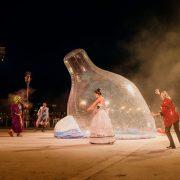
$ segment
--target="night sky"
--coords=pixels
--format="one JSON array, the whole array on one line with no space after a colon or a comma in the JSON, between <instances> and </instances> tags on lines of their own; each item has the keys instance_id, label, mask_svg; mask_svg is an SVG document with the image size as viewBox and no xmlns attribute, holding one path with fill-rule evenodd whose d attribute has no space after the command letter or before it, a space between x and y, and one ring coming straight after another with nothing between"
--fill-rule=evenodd
<instances>
[{"instance_id":1,"label":"night sky","mask_svg":"<svg viewBox=\"0 0 180 180\"><path fill-rule=\"evenodd\" d=\"M112 1L68 1L60 0L57 2L50 1L22 2L13 2L6 4L1 4L0 17L1 28L0 29L0 44L6 46L6 54L5 61L0 64L0 98L6 98L9 94L25 87L24 78L24 74L27 70L32 72L32 80L31 87L36 90L32 96L32 101L36 102L47 101L51 103L59 101L65 103L67 99L71 84L69 74L64 65L63 60L64 56L70 51L77 48L82 48L86 50L89 56L96 65L102 68L110 71L118 64L123 66L129 55L127 51L123 49L122 44L131 40L140 27L144 26L152 17L156 17L161 21L170 21L173 14L175 1L157 0L150 0L138 1L140 0ZM131 67L130 69L126 68L119 70L123 76L128 76L128 71L135 71L137 67Z\"/></svg>"}]
</instances>

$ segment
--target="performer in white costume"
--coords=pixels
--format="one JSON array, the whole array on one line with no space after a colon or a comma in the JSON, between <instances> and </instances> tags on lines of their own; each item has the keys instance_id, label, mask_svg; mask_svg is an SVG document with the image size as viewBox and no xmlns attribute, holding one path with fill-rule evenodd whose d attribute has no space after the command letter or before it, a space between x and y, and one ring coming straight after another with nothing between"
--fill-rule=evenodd
<instances>
[{"instance_id":1,"label":"performer in white costume","mask_svg":"<svg viewBox=\"0 0 180 180\"><path fill-rule=\"evenodd\" d=\"M47 125L49 117L49 108L48 108L46 103L44 101L43 106L39 107L41 108L39 109L37 114L38 118L36 122L36 131L38 127L40 124L42 127L42 131L43 133Z\"/></svg>"},{"instance_id":2,"label":"performer in white costume","mask_svg":"<svg viewBox=\"0 0 180 180\"><path fill-rule=\"evenodd\" d=\"M115 141L115 139L112 125L111 120L109 116L105 105L105 101L100 89L96 89L95 92L96 99L94 103L86 110L88 111L92 111L94 112L94 116L91 123L90 132L90 138L89 142L93 144L113 144Z\"/></svg>"}]
</instances>

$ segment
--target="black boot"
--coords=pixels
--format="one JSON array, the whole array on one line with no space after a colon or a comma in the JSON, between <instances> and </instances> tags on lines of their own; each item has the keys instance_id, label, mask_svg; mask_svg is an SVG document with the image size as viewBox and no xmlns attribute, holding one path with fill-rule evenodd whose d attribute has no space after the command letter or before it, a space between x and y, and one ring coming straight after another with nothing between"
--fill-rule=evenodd
<instances>
[{"instance_id":1,"label":"black boot","mask_svg":"<svg viewBox=\"0 0 180 180\"><path fill-rule=\"evenodd\" d=\"M166 148L170 149L175 149L177 147L175 145L171 145Z\"/></svg>"},{"instance_id":2,"label":"black boot","mask_svg":"<svg viewBox=\"0 0 180 180\"><path fill-rule=\"evenodd\" d=\"M34 132L36 132L38 129L39 128L34 128Z\"/></svg>"},{"instance_id":3,"label":"black boot","mask_svg":"<svg viewBox=\"0 0 180 180\"><path fill-rule=\"evenodd\" d=\"M22 137L22 134L18 133L17 132L17 137Z\"/></svg>"},{"instance_id":4,"label":"black boot","mask_svg":"<svg viewBox=\"0 0 180 180\"><path fill-rule=\"evenodd\" d=\"M42 132L45 132L45 127L43 127L42 130Z\"/></svg>"}]
</instances>

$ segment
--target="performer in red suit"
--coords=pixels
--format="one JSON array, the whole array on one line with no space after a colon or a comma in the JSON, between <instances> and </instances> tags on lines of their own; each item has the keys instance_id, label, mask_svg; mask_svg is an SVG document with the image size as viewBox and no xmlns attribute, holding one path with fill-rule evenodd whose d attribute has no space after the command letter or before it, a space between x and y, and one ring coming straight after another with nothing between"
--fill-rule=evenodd
<instances>
[{"instance_id":1,"label":"performer in red suit","mask_svg":"<svg viewBox=\"0 0 180 180\"><path fill-rule=\"evenodd\" d=\"M179 121L179 115L175 110L175 104L174 106L173 102L167 92L165 91L160 92L159 89L156 89L155 92L155 94L159 95L162 101L161 108L161 112L159 112L152 115L156 116L161 115L163 118L165 127L165 131L168 138L170 142L170 146L166 147L169 148L176 148L174 141L171 134L170 130L173 124L173 126L179 141L180 143L180 138Z\"/></svg>"}]
</instances>

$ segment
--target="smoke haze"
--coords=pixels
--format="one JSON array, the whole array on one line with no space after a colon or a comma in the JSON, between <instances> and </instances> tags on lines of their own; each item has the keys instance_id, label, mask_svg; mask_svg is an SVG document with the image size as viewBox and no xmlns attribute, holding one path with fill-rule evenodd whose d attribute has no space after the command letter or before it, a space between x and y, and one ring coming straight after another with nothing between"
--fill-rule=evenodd
<instances>
[{"instance_id":1,"label":"smoke haze","mask_svg":"<svg viewBox=\"0 0 180 180\"><path fill-rule=\"evenodd\" d=\"M177 24L162 24L157 20L153 20L147 28L141 28L130 42L125 44L124 47L129 53L130 55L127 65L130 69L137 67L136 70L132 70L130 75L130 79L136 84L142 93L146 100L151 110L155 111L159 110L160 102L158 97L154 93L154 89L158 88L162 90L167 90L167 91L174 101L176 105L180 108L180 97L179 93L180 87L180 26Z\"/></svg>"}]
</instances>

